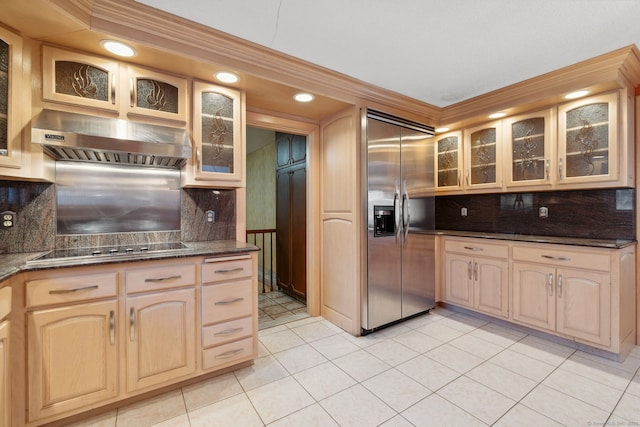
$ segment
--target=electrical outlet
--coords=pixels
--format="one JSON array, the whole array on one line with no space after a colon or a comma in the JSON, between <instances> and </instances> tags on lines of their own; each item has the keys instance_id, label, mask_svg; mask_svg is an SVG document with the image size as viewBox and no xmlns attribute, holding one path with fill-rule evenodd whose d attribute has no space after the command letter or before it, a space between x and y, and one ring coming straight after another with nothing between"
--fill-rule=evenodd
<instances>
[{"instance_id":1,"label":"electrical outlet","mask_svg":"<svg viewBox=\"0 0 640 427\"><path fill-rule=\"evenodd\" d=\"M215 221L215 212L212 210L207 210L206 213L206 222L209 224L213 224Z\"/></svg>"},{"instance_id":2,"label":"electrical outlet","mask_svg":"<svg viewBox=\"0 0 640 427\"><path fill-rule=\"evenodd\" d=\"M463 217L467 217L468 215L468 211L466 207L462 207L461 210L461 216Z\"/></svg>"},{"instance_id":3,"label":"electrical outlet","mask_svg":"<svg viewBox=\"0 0 640 427\"><path fill-rule=\"evenodd\" d=\"M548 208L546 207L540 207L539 210L539 217L542 218L547 218L549 213Z\"/></svg>"},{"instance_id":4,"label":"electrical outlet","mask_svg":"<svg viewBox=\"0 0 640 427\"><path fill-rule=\"evenodd\" d=\"M5 228L10 228L14 226L15 224L16 217L16 213L11 211L5 211L1 213L0 214L0 215L2 219L2 227Z\"/></svg>"}]
</instances>

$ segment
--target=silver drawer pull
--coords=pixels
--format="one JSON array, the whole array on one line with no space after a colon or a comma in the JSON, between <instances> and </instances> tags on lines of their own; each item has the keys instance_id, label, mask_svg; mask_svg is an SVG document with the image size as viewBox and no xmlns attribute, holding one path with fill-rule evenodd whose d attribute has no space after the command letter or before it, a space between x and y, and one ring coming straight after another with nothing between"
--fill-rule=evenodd
<instances>
[{"instance_id":1,"label":"silver drawer pull","mask_svg":"<svg viewBox=\"0 0 640 427\"><path fill-rule=\"evenodd\" d=\"M245 269L242 267L237 267L237 268L221 270L215 270L214 273L221 273L225 274L226 273L230 273L235 272L242 271Z\"/></svg>"},{"instance_id":2,"label":"silver drawer pull","mask_svg":"<svg viewBox=\"0 0 640 427\"><path fill-rule=\"evenodd\" d=\"M109 319L109 330L110 344L113 345L115 344L115 312L114 310L110 310Z\"/></svg>"},{"instance_id":3,"label":"silver drawer pull","mask_svg":"<svg viewBox=\"0 0 640 427\"><path fill-rule=\"evenodd\" d=\"M100 288L99 287L98 285L89 285L91 286L87 286L78 288L69 289L51 290L49 292L50 295L61 294L73 293L75 292L86 291L96 289Z\"/></svg>"},{"instance_id":4,"label":"silver drawer pull","mask_svg":"<svg viewBox=\"0 0 640 427\"><path fill-rule=\"evenodd\" d=\"M541 255L543 258L560 261L571 261L571 258L563 257L559 256Z\"/></svg>"},{"instance_id":5,"label":"silver drawer pull","mask_svg":"<svg viewBox=\"0 0 640 427\"><path fill-rule=\"evenodd\" d=\"M214 334L215 337L225 336L229 336L241 331L245 328L242 327L239 327L235 328L231 328L215 333Z\"/></svg>"},{"instance_id":6,"label":"silver drawer pull","mask_svg":"<svg viewBox=\"0 0 640 427\"><path fill-rule=\"evenodd\" d=\"M216 305L228 305L243 301L244 299L244 297L239 297L231 300L217 301L213 304Z\"/></svg>"},{"instance_id":7,"label":"silver drawer pull","mask_svg":"<svg viewBox=\"0 0 640 427\"><path fill-rule=\"evenodd\" d=\"M175 280L180 279L183 277L180 275L173 275L175 276L171 276L159 278L149 278L145 279L145 282L161 282L171 280Z\"/></svg>"},{"instance_id":8,"label":"silver drawer pull","mask_svg":"<svg viewBox=\"0 0 640 427\"><path fill-rule=\"evenodd\" d=\"M476 247L464 246L464 249L474 251L483 251L483 248Z\"/></svg>"},{"instance_id":9,"label":"silver drawer pull","mask_svg":"<svg viewBox=\"0 0 640 427\"><path fill-rule=\"evenodd\" d=\"M225 359L233 357L242 352L243 352L243 349L234 349L236 350L231 350L220 354L215 356L216 359Z\"/></svg>"}]
</instances>

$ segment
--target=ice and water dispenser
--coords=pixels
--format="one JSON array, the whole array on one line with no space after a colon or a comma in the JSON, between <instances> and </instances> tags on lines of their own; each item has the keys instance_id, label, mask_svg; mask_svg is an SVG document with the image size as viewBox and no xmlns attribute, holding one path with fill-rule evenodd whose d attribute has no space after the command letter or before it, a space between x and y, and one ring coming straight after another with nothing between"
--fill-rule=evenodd
<instances>
[{"instance_id":1,"label":"ice and water dispenser","mask_svg":"<svg viewBox=\"0 0 640 427\"><path fill-rule=\"evenodd\" d=\"M395 235L395 211L394 206L390 206L374 205L374 237L378 237L391 235Z\"/></svg>"}]
</instances>

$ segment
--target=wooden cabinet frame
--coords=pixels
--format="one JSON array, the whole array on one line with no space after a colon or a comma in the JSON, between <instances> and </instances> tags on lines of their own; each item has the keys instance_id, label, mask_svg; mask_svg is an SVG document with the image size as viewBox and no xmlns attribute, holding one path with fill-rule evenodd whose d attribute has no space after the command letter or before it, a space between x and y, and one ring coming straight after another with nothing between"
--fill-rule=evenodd
<instances>
[{"instance_id":1,"label":"wooden cabinet frame","mask_svg":"<svg viewBox=\"0 0 640 427\"><path fill-rule=\"evenodd\" d=\"M23 160L21 132L22 114L24 108L18 100L23 95L22 78L23 70L22 66L23 44L21 37L0 27L0 38L9 45L8 84L7 126L7 155L0 155L0 167L17 168L21 168Z\"/></svg>"}]
</instances>

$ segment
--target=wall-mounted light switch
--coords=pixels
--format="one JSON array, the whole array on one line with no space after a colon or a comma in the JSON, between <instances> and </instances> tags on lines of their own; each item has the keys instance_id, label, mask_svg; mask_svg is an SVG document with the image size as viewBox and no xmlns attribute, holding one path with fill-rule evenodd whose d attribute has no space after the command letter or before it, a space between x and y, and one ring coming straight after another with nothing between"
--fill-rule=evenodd
<instances>
[{"instance_id":1,"label":"wall-mounted light switch","mask_svg":"<svg viewBox=\"0 0 640 427\"><path fill-rule=\"evenodd\" d=\"M206 222L209 224L213 224L215 221L215 212L212 210L207 210L206 213Z\"/></svg>"},{"instance_id":2,"label":"wall-mounted light switch","mask_svg":"<svg viewBox=\"0 0 640 427\"><path fill-rule=\"evenodd\" d=\"M11 211L5 211L1 213L0 214L2 220L1 223L3 228L10 228L14 226L15 224L16 217L16 213Z\"/></svg>"},{"instance_id":3,"label":"wall-mounted light switch","mask_svg":"<svg viewBox=\"0 0 640 427\"><path fill-rule=\"evenodd\" d=\"M546 207L540 207L539 210L539 217L542 218L547 218L549 213L548 208Z\"/></svg>"},{"instance_id":4,"label":"wall-mounted light switch","mask_svg":"<svg viewBox=\"0 0 640 427\"><path fill-rule=\"evenodd\" d=\"M462 207L461 210L461 216L463 217L467 217L468 215L468 211L466 207Z\"/></svg>"}]
</instances>

